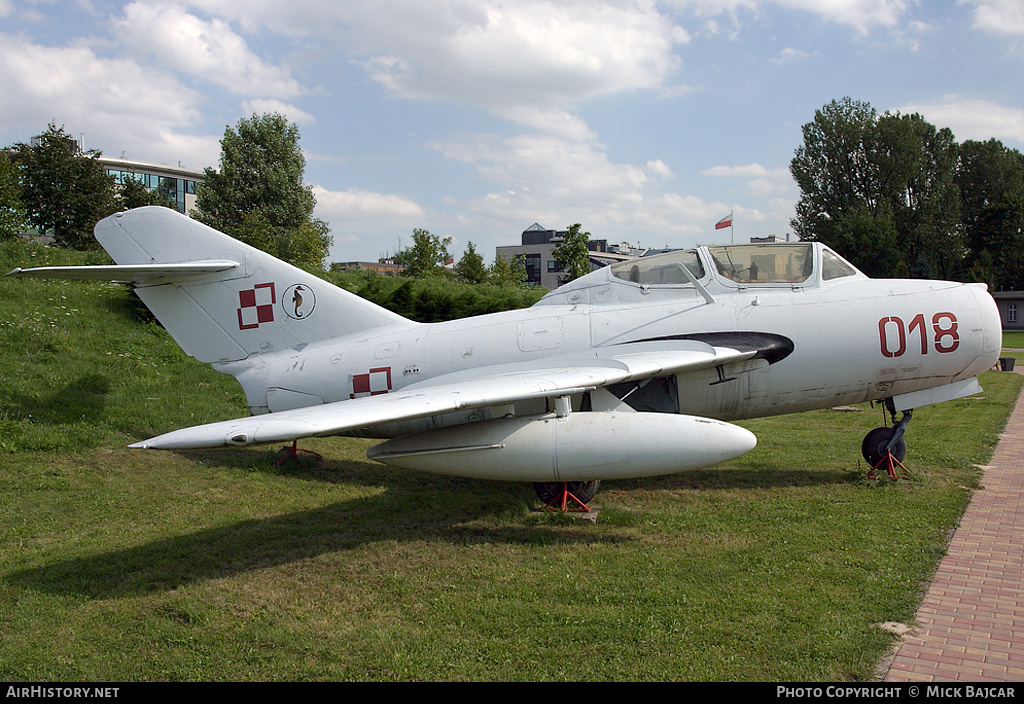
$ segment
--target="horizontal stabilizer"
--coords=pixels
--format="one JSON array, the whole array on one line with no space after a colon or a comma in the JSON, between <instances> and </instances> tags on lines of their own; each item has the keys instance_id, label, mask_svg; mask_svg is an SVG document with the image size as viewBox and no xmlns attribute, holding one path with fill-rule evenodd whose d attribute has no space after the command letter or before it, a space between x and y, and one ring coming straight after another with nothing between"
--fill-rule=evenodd
<instances>
[{"instance_id":1,"label":"horizontal stabilizer","mask_svg":"<svg viewBox=\"0 0 1024 704\"><path fill-rule=\"evenodd\" d=\"M100 221L95 228L96 240L112 258L114 265L42 267L13 270L8 276L118 282L132 284L138 296L187 354L203 362L224 363L375 329L415 327L414 323L333 284L167 207L151 206L119 212Z\"/></svg>"},{"instance_id":2,"label":"horizontal stabilizer","mask_svg":"<svg viewBox=\"0 0 1024 704\"><path fill-rule=\"evenodd\" d=\"M207 260L170 264L165 263L126 265L71 266L58 267L16 268L6 275L18 278L37 278L104 281L123 283L130 283L140 286L186 280L236 269L241 265L237 262L230 260Z\"/></svg>"}]
</instances>

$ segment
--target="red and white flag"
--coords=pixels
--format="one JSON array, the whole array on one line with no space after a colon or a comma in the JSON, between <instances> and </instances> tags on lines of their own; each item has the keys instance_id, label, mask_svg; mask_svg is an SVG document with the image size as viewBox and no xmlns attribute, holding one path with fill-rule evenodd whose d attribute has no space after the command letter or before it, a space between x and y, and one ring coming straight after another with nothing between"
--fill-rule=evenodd
<instances>
[{"instance_id":1,"label":"red and white flag","mask_svg":"<svg viewBox=\"0 0 1024 704\"><path fill-rule=\"evenodd\" d=\"M733 213L730 214L716 223L715 229L721 229L732 226Z\"/></svg>"}]
</instances>

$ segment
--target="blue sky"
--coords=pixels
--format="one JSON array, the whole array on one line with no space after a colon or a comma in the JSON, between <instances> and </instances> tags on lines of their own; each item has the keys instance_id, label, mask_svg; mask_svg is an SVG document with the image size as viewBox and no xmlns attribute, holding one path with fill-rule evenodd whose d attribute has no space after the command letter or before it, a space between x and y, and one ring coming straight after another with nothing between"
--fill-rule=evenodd
<instances>
[{"instance_id":1,"label":"blue sky","mask_svg":"<svg viewBox=\"0 0 1024 704\"><path fill-rule=\"evenodd\" d=\"M933 125L951 128L958 141L993 138L1024 151L1024 0L565 0L164 0L156 2L0 0L0 143L28 140L53 121L104 154L200 169L217 165L224 128L255 112L281 112L298 125L307 159L306 179L318 195L317 215L331 225L333 261L372 260L409 244L413 227L452 237L456 259L470 240L490 263L496 246L519 243L519 233L535 222L559 230L579 221L594 237L646 247L679 247L788 232L798 192L787 170L805 125L824 104L847 96L869 103L880 112L919 113ZM714 223L733 211L736 227L715 232Z\"/></svg>"}]
</instances>

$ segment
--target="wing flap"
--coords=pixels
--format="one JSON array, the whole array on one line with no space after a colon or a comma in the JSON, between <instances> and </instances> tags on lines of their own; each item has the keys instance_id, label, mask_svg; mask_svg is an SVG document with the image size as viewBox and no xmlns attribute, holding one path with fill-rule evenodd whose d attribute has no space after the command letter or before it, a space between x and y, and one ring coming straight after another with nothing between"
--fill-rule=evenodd
<instances>
[{"instance_id":1,"label":"wing flap","mask_svg":"<svg viewBox=\"0 0 1024 704\"><path fill-rule=\"evenodd\" d=\"M214 423L174 431L130 446L145 449L200 449L288 441L306 437L327 436L397 421L410 420L467 409L498 405L515 401L577 393L608 385L736 362L752 357L756 352L712 347L703 343L688 341L636 343L541 359L526 363L483 367L440 377L384 395L347 400Z\"/></svg>"}]
</instances>

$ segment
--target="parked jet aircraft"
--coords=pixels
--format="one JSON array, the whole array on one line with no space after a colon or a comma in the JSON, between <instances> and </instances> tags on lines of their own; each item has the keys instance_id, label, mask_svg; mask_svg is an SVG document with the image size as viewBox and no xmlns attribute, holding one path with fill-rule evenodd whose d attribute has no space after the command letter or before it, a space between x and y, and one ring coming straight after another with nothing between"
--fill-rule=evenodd
<instances>
[{"instance_id":1,"label":"parked jet aircraft","mask_svg":"<svg viewBox=\"0 0 1024 704\"><path fill-rule=\"evenodd\" d=\"M861 450L871 467L903 458L903 432L914 408L980 392L976 376L996 364L1001 342L1000 318L985 285L934 281L869 279L828 248L816 243L710 246L631 260L601 269L552 291L531 308L427 325L410 321L166 208L142 208L113 215L96 225L96 238L117 263L111 266L15 269L14 276L78 278L129 282L186 353L237 379L244 390L251 416L173 431L132 445L137 448L178 449L232 447L344 434L385 439L367 452L370 458L393 466L458 476L531 482L544 501L591 500L600 480L660 475L719 463L752 450L756 437L728 421L879 400L887 406L894 422L868 433Z\"/></svg>"}]
</instances>

